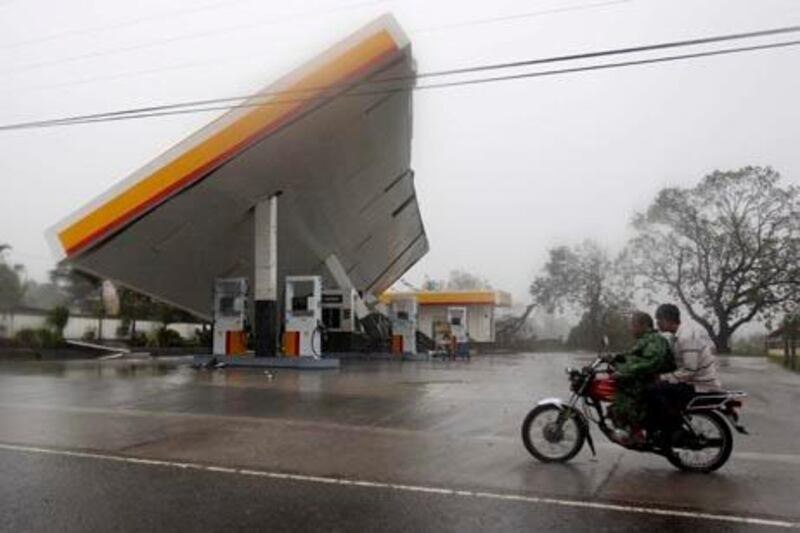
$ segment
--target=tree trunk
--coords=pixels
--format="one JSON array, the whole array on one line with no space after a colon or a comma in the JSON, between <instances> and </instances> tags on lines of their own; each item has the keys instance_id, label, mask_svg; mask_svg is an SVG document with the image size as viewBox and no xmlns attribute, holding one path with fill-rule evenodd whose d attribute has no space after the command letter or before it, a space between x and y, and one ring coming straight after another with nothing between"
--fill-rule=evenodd
<instances>
[{"instance_id":1,"label":"tree trunk","mask_svg":"<svg viewBox=\"0 0 800 533\"><path fill-rule=\"evenodd\" d=\"M730 339L731 335L729 331L725 328L721 328L720 331L713 336L713 341L714 341L717 353L723 355L728 355L732 353L730 345Z\"/></svg>"},{"instance_id":2,"label":"tree trunk","mask_svg":"<svg viewBox=\"0 0 800 533\"><path fill-rule=\"evenodd\" d=\"M784 333L783 343L784 345L784 366L788 368L789 367L790 345L789 337Z\"/></svg>"}]
</instances>

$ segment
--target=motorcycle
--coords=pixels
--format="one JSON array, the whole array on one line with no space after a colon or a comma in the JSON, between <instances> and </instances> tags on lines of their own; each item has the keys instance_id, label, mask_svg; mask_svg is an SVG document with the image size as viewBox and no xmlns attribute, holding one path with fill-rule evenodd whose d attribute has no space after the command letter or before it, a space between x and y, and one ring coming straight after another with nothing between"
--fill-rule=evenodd
<instances>
[{"instance_id":1,"label":"motorcycle","mask_svg":"<svg viewBox=\"0 0 800 533\"><path fill-rule=\"evenodd\" d=\"M630 450L661 455L677 468L687 471L707 473L715 471L726 463L733 449L732 427L742 434L748 433L740 423L738 411L746 394L740 391L694 393L686 405L680 407L681 427L666 439L654 432L639 430L640 440L621 439L608 409L616 394L613 362L601 353L591 364L580 369L568 368L567 373L572 394L568 402L555 398L542 399L528 414L522 425L522 440L528 452L541 462L567 462L576 456L586 443L595 457L596 452L589 424L593 423L613 442Z\"/></svg>"}]
</instances>

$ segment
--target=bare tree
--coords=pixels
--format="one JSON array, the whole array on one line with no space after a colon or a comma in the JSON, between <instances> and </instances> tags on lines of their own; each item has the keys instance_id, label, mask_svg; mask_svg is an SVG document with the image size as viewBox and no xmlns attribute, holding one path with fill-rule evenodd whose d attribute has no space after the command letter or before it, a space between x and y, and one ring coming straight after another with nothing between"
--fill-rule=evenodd
<instances>
[{"instance_id":1,"label":"bare tree","mask_svg":"<svg viewBox=\"0 0 800 533\"><path fill-rule=\"evenodd\" d=\"M800 286L800 200L796 186L779 186L780 174L768 167L746 167L735 171L711 173L693 188L664 188L646 211L635 216L633 225L637 233L629 245L628 256L635 273L645 281L644 286L651 294L666 293L680 301L693 319L709 333L720 353L730 353L730 337L742 325L755 319L769 319L785 305L789 305L797 299Z\"/></svg>"}]
</instances>

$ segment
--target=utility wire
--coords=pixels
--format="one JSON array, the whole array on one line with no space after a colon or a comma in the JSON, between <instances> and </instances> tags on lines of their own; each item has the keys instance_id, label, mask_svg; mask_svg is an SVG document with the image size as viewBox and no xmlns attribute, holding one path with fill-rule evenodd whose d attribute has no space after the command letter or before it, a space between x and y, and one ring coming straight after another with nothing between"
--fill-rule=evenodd
<instances>
[{"instance_id":1,"label":"utility wire","mask_svg":"<svg viewBox=\"0 0 800 533\"><path fill-rule=\"evenodd\" d=\"M383 85L400 81L413 81L444 76L462 75L494 70L512 69L561 62L591 59L701 45L800 32L800 26L779 28L646 45L613 49L510 62L435 71L406 76L395 76L364 82L360 86ZM222 103L289 95L300 95L325 91L335 91L348 88L348 85L334 85L320 86L299 90L276 91L151 106L99 113L78 115L0 126L0 130L56 124L132 115L136 116L145 113L192 108ZM732 53L758 50L763 48L793 46L794 40L788 43L776 43L738 49L724 49L721 53ZM714 50L698 55L678 56L673 60L718 55ZM508 78L540 76L547 73L523 73ZM481 80L466 80L462 82L448 82L452 84L477 83ZM219 107L198 109L199 111L224 109ZM572 68L565 71L557 70L551 72L562 73L573 72ZM588 66L586 70L594 70L602 66ZM660 58L656 60L641 60L647 62L662 62ZM294 100L282 100L274 103L287 103ZM421 90L434 85L418 86ZM247 105L263 105L264 101ZM626 62L618 66L628 66Z\"/></svg>"},{"instance_id":2,"label":"utility wire","mask_svg":"<svg viewBox=\"0 0 800 533\"><path fill-rule=\"evenodd\" d=\"M206 11L222 9L237 4L251 3L258 0L228 0L210 3L189 8L177 9L132 19L119 20L106 25L81 28L16 42L0 46L0 51L18 48L71 37L120 29L138 25L153 21L161 21L167 18L180 17ZM543 15L597 8L609 5L627 3L634 0L613 0L602 2L598 2L582 5L576 5L518 14L477 20L452 23L425 28L416 29L414 33L421 33L508 21L524 19ZM365 5L388 3L392 0L381 0L373 2L369 2ZM363 7L358 4L351 7ZM348 5L340 7L347 9ZM0 1L0 6L4 5Z\"/></svg>"},{"instance_id":3,"label":"utility wire","mask_svg":"<svg viewBox=\"0 0 800 533\"><path fill-rule=\"evenodd\" d=\"M380 95L389 95L412 91L421 91L500 82L505 81L570 74L663 63L749 52L800 46L800 40L790 41L717 50L618 62L534 72L421 85L412 85L372 91L362 91L344 94L345 97L358 97ZM236 105L214 106L172 110L160 110L113 115L87 116L80 118L56 119L52 120L5 125L0 126L0 131L73 125L188 114L292 103L305 102L324 98L322 96L316 96L311 98L284 100L277 102L250 102Z\"/></svg>"},{"instance_id":4,"label":"utility wire","mask_svg":"<svg viewBox=\"0 0 800 533\"><path fill-rule=\"evenodd\" d=\"M473 20L456 23L409 30L408 35L417 35L466 27L507 22L560 13L580 11L618 4L628 3L635 0L613 0L611 1L577 5L505 16ZM144 75L217 63L245 57L250 59L251 55L245 56L236 56L215 58L211 60L192 61L173 65L142 70L125 72L109 75L91 77L55 84L38 85L24 88L23 90L43 90L84 84L98 81L111 80L135 76ZM391 0L381 0L375 3L381 4Z\"/></svg>"}]
</instances>

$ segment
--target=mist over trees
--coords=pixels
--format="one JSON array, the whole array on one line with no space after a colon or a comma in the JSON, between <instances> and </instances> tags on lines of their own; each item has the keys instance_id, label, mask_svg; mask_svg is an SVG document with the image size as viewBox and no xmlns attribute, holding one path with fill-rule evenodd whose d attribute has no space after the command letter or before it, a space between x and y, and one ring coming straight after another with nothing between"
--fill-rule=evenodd
<instances>
[{"instance_id":1,"label":"mist over trees","mask_svg":"<svg viewBox=\"0 0 800 533\"><path fill-rule=\"evenodd\" d=\"M448 278L446 280L440 279L433 279L426 276L425 280L422 285L421 289L427 291L457 291L480 290L492 290L492 285L487 279L462 269L455 269L450 271Z\"/></svg>"},{"instance_id":2,"label":"mist over trees","mask_svg":"<svg viewBox=\"0 0 800 533\"><path fill-rule=\"evenodd\" d=\"M610 257L607 251L591 240L576 246L559 246L549 250L549 258L543 269L543 274L533 281L530 291L534 303L549 313L569 311L580 314L579 324L571 331L567 340L568 344L575 347L598 347L604 334L608 335L615 348L626 345L630 339L626 327L619 327L625 322L623 317L630 307L630 297L622 281L625 277L618 260Z\"/></svg>"},{"instance_id":3,"label":"mist over trees","mask_svg":"<svg viewBox=\"0 0 800 533\"><path fill-rule=\"evenodd\" d=\"M730 171L716 171L704 177L696 186L687 188L669 187L662 189L644 211L635 214L631 225L635 233L619 257L613 259L597 245L590 242L574 247L561 246L552 249L542 275L534 280L530 290L534 301L548 308L570 308L583 313L573 340L587 348L609 324L605 317L613 317L628 310L636 299L668 299L681 305L692 319L709 333L720 353L730 353L731 336L742 326L754 320L769 322L778 316L796 309L800 293L800 191L793 185L781 186L781 175L770 167L750 167Z\"/></svg>"}]
</instances>

